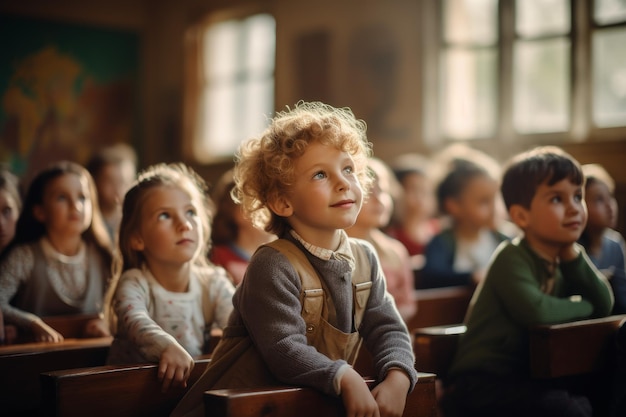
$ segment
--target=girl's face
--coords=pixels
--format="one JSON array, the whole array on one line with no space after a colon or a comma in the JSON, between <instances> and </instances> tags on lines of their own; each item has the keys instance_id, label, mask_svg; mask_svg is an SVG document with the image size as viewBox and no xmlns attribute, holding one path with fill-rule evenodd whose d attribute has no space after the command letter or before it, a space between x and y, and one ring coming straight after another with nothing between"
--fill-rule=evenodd
<instances>
[{"instance_id":1,"label":"girl's face","mask_svg":"<svg viewBox=\"0 0 626 417\"><path fill-rule=\"evenodd\" d=\"M604 182L598 181L594 181L586 187L586 191L585 199L588 211L588 227L601 230L608 228L615 228L617 221L617 201Z\"/></svg>"},{"instance_id":2,"label":"girl's face","mask_svg":"<svg viewBox=\"0 0 626 417\"><path fill-rule=\"evenodd\" d=\"M404 198L406 214L412 217L430 218L435 213L435 199L433 187L430 179L423 175L416 173L406 175L402 182L404 192Z\"/></svg>"},{"instance_id":3,"label":"girl's face","mask_svg":"<svg viewBox=\"0 0 626 417\"><path fill-rule=\"evenodd\" d=\"M318 246L330 249L335 249L337 234L338 230L347 228L353 225L361 207L362 201L362 189L355 169L355 165L351 155L331 145L316 142L309 144L304 154L295 161L295 181L278 214L285 217L297 233L308 242Z\"/></svg>"},{"instance_id":4,"label":"girl's face","mask_svg":"<svg viewBox=\"0 0 626 417\"><path fill-rule=\"evenodd\" d=\"M368 196L364 202L355 224L374 229L386 226L390 219L393 208L393 200L390 194L385 190L389 188L385 183L384 179L377 178L373 183Z\"/></svg>"},{"instance_id":5,"label":"girl's face","mask_svg":"<svg viewBox=\"0 0 626 417\"><path fill-rule=\"evenodd\" d=\"M150 270L162 266L180 266L194 259L201 245L203 236L202 225L197 208L189 194L179 187L173 186L159 186L149 191L143 201L139 229L131 238L131 246L133 250L142 252Z\"/></svg>"},{"instance_id":6,"label":"girl's face","mask_svg":"<svg viewBox=\"0 0 626 417\"><path fill-rule=\"evenodd\" d=\"M86 178L73 173L66 173L50 181L45 188L41 205L34 206L34 216L45 225L48 235L60 236L64 235L73 236L82 234L90 226L92 219L92 199Z\"/></svg>"},{"instance_id":7,"label":"girl's face","mask_svg":"<svg viewBox=\"0 0 626 417\"><path fill-rule=\"evenodd\" d=\"M461 222L466 225L471 226L477 229L490 227L494 224L496 198L498 190L496 181L487 176L481 175L470 180L460 195L453 204L457 207L451 213L457 222Z\"/></svg>"},{"instance_id":8,"label":"girl's face","mask_svg":"<svg viewBox=\"0 0 626 417\"><path fill-rule=\"evenodd\" d=\"M15 233L15 228L19 214L18 211L17 203L11 194L6 190L0 188L0 250L6 247L13 238Z\"/></svg>"}]
</instances>

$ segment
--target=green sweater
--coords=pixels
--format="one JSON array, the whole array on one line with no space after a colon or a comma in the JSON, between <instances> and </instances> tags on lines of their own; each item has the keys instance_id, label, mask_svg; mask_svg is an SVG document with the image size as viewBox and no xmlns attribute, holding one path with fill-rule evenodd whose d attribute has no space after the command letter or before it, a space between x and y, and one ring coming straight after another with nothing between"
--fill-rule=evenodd
<instances>
[{"instance_id":1,"label":"green sweater","mask_svg":"<svg viewBox=\"0 0 626 417\"><path fill-rule=\"evenodd\" d=\"M589 318L603 317L611 313L613 296L607 281L593 266L581 247L581 254L574 260L560 263L551 277L547 261L539 257L529 246L525 239L516 239L511 242L504 242L498 249L485 279L476 291L466 318L467 331L461 339L450 372L451 376L474 372L525 377L529 376L529 326L543 324L553 324ZM573 295L580 295L583 300L576 302L568 298Z\"/></svg>"}]
</instances>

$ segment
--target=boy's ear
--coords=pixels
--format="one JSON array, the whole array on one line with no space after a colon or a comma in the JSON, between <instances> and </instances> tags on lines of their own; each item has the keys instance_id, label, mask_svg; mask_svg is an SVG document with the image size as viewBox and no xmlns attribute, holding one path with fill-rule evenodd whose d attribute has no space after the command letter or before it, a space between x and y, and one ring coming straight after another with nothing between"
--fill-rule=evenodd
<instances>
[{"instance_id":1,"label":"boy's ear","mask_svg":"<svg viewBox=\"0 0 626 417\"><path fill-rule=\"evenodd\" d=\"M513 204L509 209L509 216L512 222L517 226L522 229L526 228L529 222L529 215L528 210L521 205L517 204Z\"/></svg>"},{"instance_id":2,"label":"boy's ear","mask_svg":"<svg viewBox=\"0 0 626 417\"><path fill-rule=\"evenodd\" d=\"M274 198L268 200L267 204L270 210L277 215L283 217L290 217L293 213L293 208L287 198L282 196Z\"/></svg>"},{"instance_id":3,"label":"boy's ear","mask_svg":"<svg viewBox=\"0 0 626 417\"><path fill-rule=\"evenodd\" d=\"M145 248L145 244L142 238L137 234L133 234L130 238L130 243L131 249L135 250L136 251L143 251Z\"/></svg>"}]
</instances>

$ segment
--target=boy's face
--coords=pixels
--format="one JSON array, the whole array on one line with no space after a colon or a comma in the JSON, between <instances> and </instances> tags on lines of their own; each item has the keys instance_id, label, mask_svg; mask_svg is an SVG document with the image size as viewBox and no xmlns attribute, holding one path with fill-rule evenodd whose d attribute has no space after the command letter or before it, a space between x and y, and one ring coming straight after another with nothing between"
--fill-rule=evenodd
<instances>
[{"instance_id":1,"label":"boy's face","mask_svg":"<svg viewBox=\"0 0 626 417\"><path fill-rule=\"evenodd\" d=\"M338 149L331 145L315 142L308 145L304 154L295 161L295 181L289 193L285 198L285 207L277 214L286 217L291 226L306 241L318 246L333 249L333 245L337 243L337 230L348 228L354 224L362 204L362 189L356 174L354 163L351 155Z\"/></svg>"},{"instance_id":2,"label":"boy's face","mask_svg":"<svg viewBox=\"0 0 626 417\"><path fill-rule=\"evenodd\" d=\"M585 226L587 218L587 212L583 197L583 190L581 186L574 184L568 179L564 179L552 185L542 184L537 188L529 209L525 209L520 206L513 206L511 210L520 210L511 216L514 221L524 232L527 239L532 246L544 253L549 254L578 240Z\"/></svg>"},{"instance_id":3,"label":"boy's face","mask_svg":"<svg viewBox=\"0 0 626 417\"><path fill-rule=\"evenodd\" d=\"M600 181L592 181L586 188L585 195L585 199L588 210L588 228L602 230L608 228L615 228L617 221L617 204L616 200L605 183Z\"/></svg>"}]
</instances>

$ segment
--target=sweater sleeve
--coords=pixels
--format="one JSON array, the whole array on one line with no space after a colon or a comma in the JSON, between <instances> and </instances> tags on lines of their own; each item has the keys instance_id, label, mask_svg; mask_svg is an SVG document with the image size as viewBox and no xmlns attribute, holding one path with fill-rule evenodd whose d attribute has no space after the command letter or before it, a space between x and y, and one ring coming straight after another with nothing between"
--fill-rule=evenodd
<instances>
[{"instance_id":1,"label":"sweater sleeve","mask_svg":"<svg viewBox=\"0 0 626 417\"><path fill-rule=\"evenodd\" d=\"M300 291L300 281L296 272L285 256L271 247L261 247L252 258L244 278L233 298L233 302L261 356L277 379L288 384L309 386L331 395L336 395L333 382L336 373L346 361L342 360L334 361L307 344L305 323L301 316Z\"/></svg>"},{"instance_id":2,"label":"sweater sleeve","mask_svg":"<svg viewBox=\"0 0 626 417\"><path fill-rule=\"evenodd\" d=\"M494 289L502 301L502 306L515 322L521 325L526 326L541 324L553 324L588 318L593 312L593 306L588 300L576 301L547 294L542 291L538 277L540 273L535 262L529 254L515 245L509 244L503 248L495 258L489 270L487 279L491 280Z\"/></svg>"},{"instance_id":3,"label":"sweater sleeve","mask_svg":"<svg viewBox=\"0 0 626 417\"><path fill-rule=\"evenodd\" d=\"M410 390L414 388L417 381L417 373L415 369L415 359L409 334L406 326L395 306L392 296L386 291L384 277L377 257L373 249L366 241L361 244L366 250L370 261L372 286L362 324L359 330L369 351L371 352L379 381L382 381L391 368L398 368L404 371L411 383Z\"/></svg>"},{"instance_id":4,"label":"sweater sleeve","mask_svg":"<svg viewBox=\"0 0 626 417\"><path fill-rule=\"evenodd\" d=\"M134 269L125 272L120 279L115 295L114 309L118 319L118 333L126 335L131 343L136 347L145 359L151 362L158 362L163 351L167 346L173 343L178 343L175 338L162 329L152 318L149 313L148 308L150 302L150 293L148 281L142 275L141 270Z\"/></svg>"},{"instance_id":5,"label":"sweater sleeve","mask_svg":"<svg viewBox=\"0 0 626 417\"><path fill-rule=\"evenodd\" d=\"M4 259L0 267L0 308L4 316L4 320L22 327L29 327L33 321L37 320L39 316L17 308L10 304L11 301L18 291L21 285L25 285L30 277L34 267L34 256L31 247L27 245L22 245L14 248Z\"/></svg>"},{"instance_id":6,"label":"sweater sleeve","mask_svg":"<svg viewBox=\"0 0 626 417\"><path fill-rule=\"evenodd\" d=\"M233 309L232 299L235 289L232 283L228 277L226 271L220 267L220 268L211 269L212 273L211 279L208 286L204 291L209 291L209 299L214 313L213 316L213 325L221 329L226 327L229 317Z\"/></svg>"}]
</instances>

